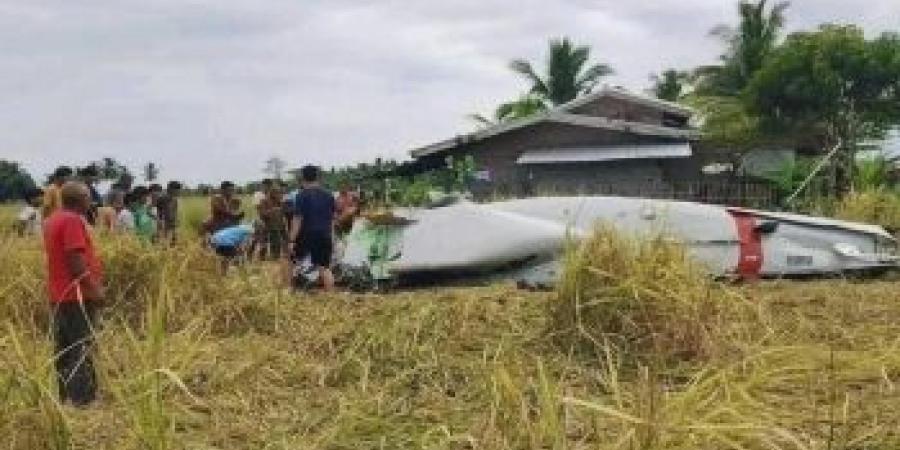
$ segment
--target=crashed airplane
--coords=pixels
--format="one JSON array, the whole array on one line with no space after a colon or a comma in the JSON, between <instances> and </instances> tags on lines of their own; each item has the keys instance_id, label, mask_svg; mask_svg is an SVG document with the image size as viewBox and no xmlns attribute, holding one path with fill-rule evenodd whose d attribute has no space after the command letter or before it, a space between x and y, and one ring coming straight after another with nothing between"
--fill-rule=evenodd
<instances>
[{"instance_id":1,"label":"crashed airplane","mask_svg":"<svg viewBox=\"0 0 900 450\"><path fill-rule=\"evenodd\" d=\"M894 237L881 227L829 219L687 202L614 197L540 197L483 204L460 202L439 208L397 210L388 215L373 216L359 220L347 238L338 263L345 281L360 288L394 283L413 278L441 277L446 275L481 276L492 275L534 286L550 286L556 278L564 246L569 237L584 238L599 223L606 223L631 234L663 234L683 242L690 255L707 267L713 276L744 278L810 276L887 270L898 267L898 246Z\"/></svg>"}]
</instances>

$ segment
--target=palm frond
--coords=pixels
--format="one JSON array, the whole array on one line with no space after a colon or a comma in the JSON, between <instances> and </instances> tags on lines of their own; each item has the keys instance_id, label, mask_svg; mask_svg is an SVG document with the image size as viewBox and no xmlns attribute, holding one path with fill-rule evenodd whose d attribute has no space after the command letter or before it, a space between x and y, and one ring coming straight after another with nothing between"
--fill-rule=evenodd
<instances>
[{"instance_id":1,"label":"palm frond","mask_svg":"<svg viewBox=\"0 0 900 450\"><path fill-rule=\"evenodd\" d=\"M591 90L603 76L608 76L614 72L608 64L597 64L589 65L591 52L591 47L584 45L575 45L569 38L550 39L546 64L545 73L541 76L528 61L518 59L511 61L510 68L515 72L521 75L531 83L530 93L539 96L542 100L554 105L563 104Z\"/></svg>"},{"instance_id":2,"label":"palm frond","mask_svg":"<svg viewBox=\"0 0 900 450\"><path fill-rule=\"evenodd\" d=\"M582 73L577 82L577 84L582 92L588 92L594 88L599 83L600 79L611 75L615 72L612 67L606 64L599 63L590 67Z\"/></svg>"},{"instance_id":3,"label":"palm frond","mask_svg":"<svg viewBox=\"0 0 900 450\"><path fill-rule=\"evenodd\" d=\"M510 69L526 78L532 85L530 91L540 95L546 95L548 91L547 85L544 80L540 77L529 62L521 59L517 59L510 62Z\"/></svg>"},{"instance_id":4,"label":"palm frond","mask_svg":"<svg viewBox=\"0 0 900 450\"><path fill-rule=\"evenodd\" d=\"M497 122L501 122L519 119L527 117L547 109L547 106L543 99L534 95L525 95L519 99L501 104L498 107L495 114Z\"/></svg>"}]
</instances>

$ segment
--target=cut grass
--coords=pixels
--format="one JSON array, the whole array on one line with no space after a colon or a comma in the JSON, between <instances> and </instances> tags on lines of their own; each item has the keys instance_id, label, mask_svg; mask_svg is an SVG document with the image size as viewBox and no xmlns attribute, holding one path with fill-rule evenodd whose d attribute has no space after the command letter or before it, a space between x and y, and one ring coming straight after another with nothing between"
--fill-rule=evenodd
<instances>
[{"instance_id":1,"label":"cut grass","mask_svg":"<svg viewBox=\"0 0 900 450\"><path fill-rule=\"evenodd\" d=\"M101 399L84 411L57 404L52 370L41 250L38 241L0 237L0 431L6 448L191 449L525 449L891 449L900 447L900 395L897 390L900 379L900 283L888 281L769 282L745 286L722 286L692 275L670 257L645 272L653 290L674 282L680 299L709 288L746 306L722 311L718 320L703 324L708 336L686 347L703 349L674 359L653 354L681 346L681 340L662 339L651 345L627 346L640 340L599 339L590 352L575 352L557 339L563 322L549 312L560 306L558 294L525 292L504 284L485 287L415 290L388 295L292 295L276 285L275 267L252 265L222 279L215 270L216 259L189 239L173 249L148 248L128 239L102 242L110 287L110 306L102 312L97 351ZM702 320L688 308L688 314L652 315L654 327L629 330L678 331L684 320ZM623 283L574 290L625 302ZM642 300L666 301L673 296L655 291ZM642 273L634 267L619 272L619 281Z\"/></svg>"}]
</instances>

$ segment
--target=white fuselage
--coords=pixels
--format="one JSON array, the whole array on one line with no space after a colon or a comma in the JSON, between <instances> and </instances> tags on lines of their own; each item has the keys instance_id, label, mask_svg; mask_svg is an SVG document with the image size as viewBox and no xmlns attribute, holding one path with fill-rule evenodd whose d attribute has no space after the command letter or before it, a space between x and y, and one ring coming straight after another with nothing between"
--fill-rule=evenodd
<instances>
[{"instance_id":1,"label":"white fuselage","mask_svg":"<svg viewBox=\"0 0 900 450\"><path fill-rule=\"evenodd\" d=\"M568 238L582 238L588 235L598 223L608 224L626 233L638 235L666 235L685 243L692 256L705 265L713 275L774 276L822 274L897 266L896 241L880 227L797 215L773 213L687 202L615 197L542 197L483 204L464 202L436 209L413 209L396 211L413 222L395 231L389 241L381 243L393 257L385 264L391 274L440 271L483 271L525 261L540 263L558 259ZM365 265L371 254L371 242L366 239L353 239L367 226L361 223L352 234L342 260L349 265Z\"/></svg>"}]
</instances>

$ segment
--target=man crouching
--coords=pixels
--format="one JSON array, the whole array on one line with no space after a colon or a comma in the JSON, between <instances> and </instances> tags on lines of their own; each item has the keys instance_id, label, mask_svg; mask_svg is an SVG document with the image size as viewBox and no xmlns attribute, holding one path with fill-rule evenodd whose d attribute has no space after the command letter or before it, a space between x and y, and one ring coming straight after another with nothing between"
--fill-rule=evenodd
<instances>
[{"instance_id":1,"label":"man crouching","mask_svg":"<svg viewBox=\"0 0 900 450\"><path fill-rule=\"evenodd\" d=\"M58 375L61 401L70 401L76 406L86 406L96 398L96 380L91 353L93 338L93 322L96 310L103 299L101 284L102 270L84 216L91 206L91 195L87 186L79 182L66 182L61 188L61 208L57 209L44 221L44 236L48 267L48 281L56 347L55 362Z\"/></svg>"},{"instance_id":2,"label":"man crouching","mask_svg":"<svg viewBox=\"0 0 900 450\"><path fill-rule=\"evenodd\" d=\"M251 239L255 232L254 228L249 225L243 224L226 227L219 230L212 234L209 239L210 244L220 258L222 275L227 274L229 266L243 260L246 255Z\"/></svg>"}]
</instances>

